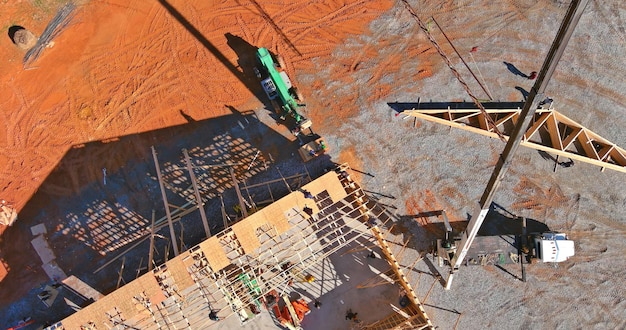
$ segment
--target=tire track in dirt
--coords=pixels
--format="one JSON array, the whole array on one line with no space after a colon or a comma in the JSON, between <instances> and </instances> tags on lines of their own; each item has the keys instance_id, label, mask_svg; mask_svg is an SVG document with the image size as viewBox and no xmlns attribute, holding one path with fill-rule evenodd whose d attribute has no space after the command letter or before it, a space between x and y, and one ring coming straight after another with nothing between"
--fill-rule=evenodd
<instances>
[{"instance_id":1,"label":"tire track in dirt","mask_svg":"<svg viewBox=\"0 0 626 330\"><path fill-rule=\"evenodd\" d=\"M292 41L295 44L306 35L308 34L322 25L329 26L340 16L343 21L357 17L359 13L353 14L347 14L344 16L340 15L344 13L353 8L357 6L361 6L368 2L367 0L362 0L351 4L345 5L337 9L332 12L321 17L312 22L305 28L298 31ZM283 33L287 34L292 30L286 29Z\"/></svg>"},{"instance_id":2,"label":"tire track in dirt","mask_svg":"<svg viewBox=\"0 0 626 330\"><path fill-rule=\"evenodd\" d=\"M570 196L566 196L557 184L549 182L542 184L537 183L526 177L522 176L517 186L513 188L516 198L511 207L514 211L531 210L534 215L541 219L553 219L563 223L558 224L566 227L572 227L571 221L575 220L578 214L579 195ZM565 213L559 216L554 212L559 209L563 208L563 205L570 205Z\"/></svg>"},{"instance_id":3,"label":"tire track in dirt","mask_svg":"<svg viewBox=\"0 0 626 330\"><path fill-rule=\"evenodd\" d=\"M611 297L610 292L598 290L591 295L576 296L572 297L571 292L587 292L588 285L591 285L598 288L602 283L606 282L607 279L595 274L589 277L582 278L571 276L568 272L570 267L553 268L548 270L549 274L545 274L545 272L538 272L538 275L549 276L544 280L547 282L556 282L568 287L568 291L561 294L557 292L556 300L567 301L559 311L553 311L552 313L556 318L560 315L567 315L571 313L570 308L576 311L588 313L588 307L599 313L594 306L599 307L603 314L599 314L595 316L595 320L591 320L592 323L603 319L602 315L607 315L615 324L619 323L620 318L612 314L615 308L612 308L600 300L601 297ZM618 273L614 275L620 276ZM583 283L584 279L587 283ZM585 306L580 308L577 306ZM589 282L595 282L590 284Z\"/></svg>"}]
</instances>

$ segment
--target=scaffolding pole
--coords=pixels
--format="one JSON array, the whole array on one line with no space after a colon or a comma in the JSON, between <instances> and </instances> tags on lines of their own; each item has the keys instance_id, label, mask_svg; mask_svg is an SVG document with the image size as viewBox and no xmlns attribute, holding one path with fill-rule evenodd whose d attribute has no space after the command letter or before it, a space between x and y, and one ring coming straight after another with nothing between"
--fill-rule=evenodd
<instances>
[{"instance_id":1,"label":"scaffolding pole","mask_svg":"<svg viewBox=\"0 0 626 330\"><path fill-rule=\"evenodd\" d=\"M153 146L151 147L155 165L156 169L157 176L159 183L166 214L170 231L171 241L174 251L175 256L178 256L179 252L177 244L177 241L173 225L172 218L170 211L162 176L155 148Z\"/></svg>"},{"instance_id":2,"label":"scaffolding pole","mask_svg":"<svg viewBox=\"0 0 626 330\"><path fill-rule=\"evenodd\" d=\"M209 238L211 235L209 226L208 222L204 208L204 204L201 197L199 189L197 184L197 180L194 172L191 160L188 153L187 149L182 149L183 152L193 187L197 206L200 212L201 218L205 232L206 238Z\"/></svg>"}]
</instances>

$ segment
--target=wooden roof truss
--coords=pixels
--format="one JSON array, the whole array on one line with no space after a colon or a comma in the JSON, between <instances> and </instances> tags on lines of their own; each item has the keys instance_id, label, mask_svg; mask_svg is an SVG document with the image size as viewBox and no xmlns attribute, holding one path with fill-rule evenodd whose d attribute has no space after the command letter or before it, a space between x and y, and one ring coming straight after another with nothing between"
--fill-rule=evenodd
<instances>
[{"instance_id":1,"label":"wooden roof truss","mask_svg":"<svg viewBox=\"0 0 626 330\"><path fill-rule=\"evenodd\" d=\"M539 108L526 132L521 145L576 160L626 173L626 150L609 141L553 109ZM401 113L408 117L414 117L462 129L487 136L498 138L498 136L488 124L487 117L477 109L449 109L423 110L406 110ZM486 109L487 112L507 140L518 119L521 109Z\"/></svg>"}]
</instances>

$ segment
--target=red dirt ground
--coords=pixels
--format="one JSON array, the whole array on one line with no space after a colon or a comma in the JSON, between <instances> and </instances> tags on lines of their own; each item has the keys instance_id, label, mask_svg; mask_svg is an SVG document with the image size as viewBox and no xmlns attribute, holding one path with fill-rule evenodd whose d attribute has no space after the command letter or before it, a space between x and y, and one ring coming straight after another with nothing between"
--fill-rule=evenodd
<instances>
[{"instance_id":1,"label":"red dirt ground","mask_svg":"<svg viewBox=\"0 0 626 330\"><path fill-rule=\"evenodd\" d=\"M229 0L215 1L121 1L82 1L72 22L27 70L22 65L23 51L14 46L5 33L11 25L21 25L39 36L62 1L11 2L0 5L4 36L0 41L0 108L6 132L0 135L0 196L20 212L70 148L91 141L114 139L120 136L186 123L186 117L200 120L229 114L229 106L237 108L248 105L255 96L249 86L256 83L253 77L246 76L238 62L245 59L229 45L229 36L240 39L255 47L265 47L283 56L290 76L295 80L295 72L316 70L311 59L330 56L333 49L350 35L366 33L367 24L391 6L391 1L345 0L291 1L286 4L282 1ZM16 245L29 246L30 237L0 237L0 257L14 273L10 285L21 290L3 290L0 303L11 301L46 278L42 271L29 272L32 276L15 276L27 272L36 256L31 248L15 249ZM100 180L103 157L110 172L116 170L115 157L93 156L93 169L76 173L82 183ZM51 193L61 196L75 193L71 186L61 184ZM349 100L342 100L343 104L333 104L334 109L350 104ZM351 69L359 65L359 59L350 59ZM300 86L304 94L317 86ZM379 90L381 96L389 91ZM0 225L0 233L7 229Z\"/></svg>"}]
</instances>

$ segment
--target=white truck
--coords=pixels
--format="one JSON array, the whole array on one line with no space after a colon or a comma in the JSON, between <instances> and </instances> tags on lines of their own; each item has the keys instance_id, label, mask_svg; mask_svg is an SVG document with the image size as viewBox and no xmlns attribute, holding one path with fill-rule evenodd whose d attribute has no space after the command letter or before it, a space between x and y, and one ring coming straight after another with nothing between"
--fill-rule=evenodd
<instances>
[{"instance_id":1,"label":"white truck","mask_svg":"<svg viewBox=\"0 0 626 330\"><path fill-rule=\"evenodd\" d=\"M546 233L532 234L534 245L534 252L530 254L542 262L563 262L575 255L575 246L574 241L568 239L567 235L565 233L551 232L544 232Z\"/></svg>"}]
</instances>

